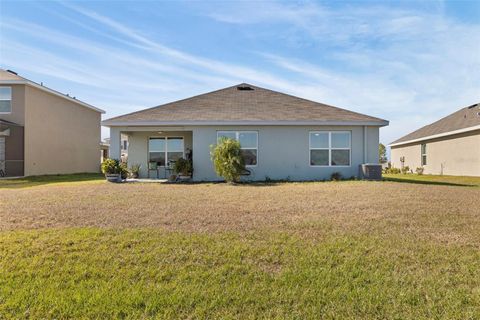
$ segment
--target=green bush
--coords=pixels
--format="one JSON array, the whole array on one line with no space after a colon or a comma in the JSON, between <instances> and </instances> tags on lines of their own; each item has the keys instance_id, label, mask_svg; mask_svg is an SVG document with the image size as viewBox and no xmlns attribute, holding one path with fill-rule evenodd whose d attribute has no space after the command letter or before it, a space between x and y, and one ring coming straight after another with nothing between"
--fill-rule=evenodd
<instances>
[{"instance_id":1,"label":"green bush","mask_svg":"<svg viewBox=\"0 0 480 320\"><path fill-rule=\"evenodd\" d=\"M384 173L387 174L400 174L401 172L402 171L398 168L392 167L388 167L384 169Z\"/></svg>"},{"instance_id":2,"label":"green bush","mask_svg":"<svg viewBox=\"0 0 480 320\"><path fill-rule=\"evenodd\" d=\"M406 166L401 169L401 173L404 174L410 173L410 169L409 166Z\"/></svg>"},{"instance_id":3,"label":"green bush","mask_svg":"<svg viewBox=\"0 0 480 320\"><path fill-rule=\"evenodd\" d=\"M422 167L417 167L416 169L416 173L419 175L423 175L424 171L424 168Z\"/></svg>"},{"instance_id":4,"label":"green bush","mask_svg":"<svg viewBox=\"0 0 480 320\"><path fill-rule=\"evenodd\" d=\"M128 167L126 162L121 162L119 165L119 173L121 174L121 178L123 179L127 179L129 172Z\"/></svg>"},{"instance_id":5,"label":"green bush","mask_svg":"<svg viewBox=\"0 0 480 320\"><path fill-rule=\"evenodd\" d=\"M127 164L125 163L120 163L120 161L116 159L105 159L101 165L101 167L102 173L107 174L121 174L121 179L126 179L128 175L128 171Z\"/></svg>"},{"instance_id":6,"label":"green bush","mask_svg":"<svg viewBox=\"0 0 480 320\"><path fill-rule=\"evenodd\" d=\"M180 158L176 161L175 161L173 169L174 169L175 173L187 176L189 176L192 174L193 170L193 166L192 161L187 160L182 158Z\"/></svg>"},{"instance_id":7,"label":"green bush","mask_svg":"<svg viewBox=\"0 0 480 320\"><path fill-rule=\"evenodd\" d=\"M211 158L214 165L215 170L218 175L222 177L228 182L239 182L241 175L245 170L245 165L244 160L241 154L241 150L240 143L235 140L223 137L217 145L211 145Z\"/></svg>"},{"instance_id":8,"label":"green bush","mask_svg":"<svg viewBox=\"0 0 480 320\"><path fill-rule=\"evenodd\" d=\"M119 170L119 160L115 159L112 159L106 158L101 165L101 169L102 173L107 174L116 174L120 173Z\"/></svg>"},{"instance_id":9,"label":"green bush","mask_svg":"<svg viewBox=\"0 0 480 320\"><path fill-rule=\"evenodd\" d=\"M335 172L331 174L331 180L334 181L338 181L342 180L342 174L339 172Z\"/></svg>"},{"instance_id":10,"label":"green bush","mask_svg":"<svg viewBox=\"0 0 480 320\"><path fill-rule=\"evenodd\" d=\"M131 176L135 178L138 177L141 166L140 164L133 164L130 168L129 173L130 171Z\"/></svg>"}]
</instances>

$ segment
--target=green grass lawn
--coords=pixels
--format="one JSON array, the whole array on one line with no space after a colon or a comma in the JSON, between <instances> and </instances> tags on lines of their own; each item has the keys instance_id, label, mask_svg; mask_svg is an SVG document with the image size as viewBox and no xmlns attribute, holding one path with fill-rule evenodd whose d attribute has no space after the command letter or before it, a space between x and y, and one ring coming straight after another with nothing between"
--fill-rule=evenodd
<instances>
[{"instance_id":1,"label":"green grass lawn","mask_svg":"<svg viewBox=\"0 0 480 320\"><path fill-rule=\"evenodd\" d=\"M480 186L480 177L464 176L431 175L405 174L384 174L383 177L386 181L393 181L400 182L417 183L430 184L447 185L470 186Z\"/></svg>"},{"instance_id":2,"label":"green grass lawn","mask_svg":"<svg viewBox=\"0 0 480 320\"><path fill-rule=\"evenodd\" d=\"M230 319L247 318L356 319L360 318L403 319L443 318L448 319L474 319L480 317L480 252L474 248L448 248L406 239L385 239L367 236L331 236L315 241L306 241L300 237L282 233L255 233L244 236L233 234L199 234L165 233L152 230L128 230L73 229L69 230L23 231L0 234L0 313L6 317L57 318L217 318Z\"/></svg>"},{"instance_id":3,"label":"green grass lawn","mask_svg":"<svg viewBox=\"0 0 480 320\"><path fill-rule=\"evenodd\" d=\"M23 188L43 185L47 184L72 183L78 182L93 181L104 181L105 179L104 175L95 173L84 173L82 174L58 175L32 176L28 177L11 179L0 179L0 188Z\"/></svg>"},{"instance_id":4,"label":"green grass lawn","mask_svg":"<svg viewBox=\"0 0 480 320\"><path fill-rule=\"evenodd\" d=\"M260 318L293 319L480 319L480 212L477 205L480 189L475 187L415 183L346 181L340 182L257 184L232 186L225 184L110 184L88 175L63 177L45 177L24 183L22 189L15 184L0 190L0 319L93 319L180 319L256 319Z\"/></svg>"}]
</instances>

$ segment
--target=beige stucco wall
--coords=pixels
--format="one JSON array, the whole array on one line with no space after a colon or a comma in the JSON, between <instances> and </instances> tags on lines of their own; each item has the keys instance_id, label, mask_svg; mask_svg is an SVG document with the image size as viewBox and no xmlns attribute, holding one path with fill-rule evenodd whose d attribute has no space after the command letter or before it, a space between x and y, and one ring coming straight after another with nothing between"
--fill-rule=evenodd
<instances>
[{"instance_id":1,"label":"beige stucco wall","mask_svg":"<svg viewBox=\"0 0 480 320\"><path fill-rule=\"evenodd\" d=\"M99 172L99 165L100 161L99 152L101 114L78 104L30 86L25 86L25 175L61 174L87 172Z\"/></svg>"},{"instance_id":2,"label":"beige stucco wall","mask_svg":"<svg viewBox=\"0 0 480 320\"><path fill-rule=\"evenodd\" d=\"M20 125L24 125L25 121L25 85L2 85L2 87L10 87L12 91L12 112L7 114L8 113L0 113L0 119L16 123Z\"/></svg>"},{"instance_id":3,"label":"beige stucco wall","mask_svg":"<svg viewBox=\"0 0 480 320\"><path fill-rule=\"evenodd\" d=\"M424 141L427 145L427 164L424 168L424 173L429 174L459 175L472 176L480 176L480 130L472 132L454 135L447 137ZM421 143L391 148L391 157L392 165L398 168L401 168L400 157L405 156L405 165L414 170L418 167L421 167Z\"/></svg>"}]
</instances>

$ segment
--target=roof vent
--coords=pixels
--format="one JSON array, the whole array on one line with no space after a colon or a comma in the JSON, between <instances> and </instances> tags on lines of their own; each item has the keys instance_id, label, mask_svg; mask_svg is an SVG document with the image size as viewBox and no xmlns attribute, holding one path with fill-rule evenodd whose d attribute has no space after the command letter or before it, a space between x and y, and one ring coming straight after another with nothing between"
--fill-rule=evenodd
<instances>
[{"instance_id":1,"label":"roof vent","mask_svg":"<svg viewBox=\"0 0 480 320\"><path fill-rule=\"evenodd\" d=\"M244 91L250 91L254 90L253 88L247 85L240 85L242 86L238 86L237 89L237 90Z\"/></svg>"},{"instance_id":2,"label":"roof vent","mask_svg":"<svg viewBox=\"0 0 480 320\"><path fill-rule=\"evenodd\" d=\"M480 103L476 104L474 104L466 108L468 109L472 109L478 106L479 107L480 107Z\"/></svg>"},{"instance_id":3,"label":"roof vent","mask_svg":"<svg viewBox=\"0 0 480 320\"><path fill-rule=\"evenodd\" d=\"M6 71L15 75L18 75L18 73L8 69Z\"/></svg>"}]
</instances>

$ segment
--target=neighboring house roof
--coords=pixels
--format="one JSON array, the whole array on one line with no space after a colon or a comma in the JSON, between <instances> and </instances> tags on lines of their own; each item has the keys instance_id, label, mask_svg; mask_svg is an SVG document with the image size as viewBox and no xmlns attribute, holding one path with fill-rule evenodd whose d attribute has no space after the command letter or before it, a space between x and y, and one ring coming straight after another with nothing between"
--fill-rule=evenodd
<instances>
[{"instance_id":1,"label":"neighboring house roof","mask_svg":"<svg viewBox=\"0 0 480 320\"><path fill-rule=\"evenodd\" d=\"M390 146L394 146L417 142L435 138L476 130L480 130L480 103L478 103L461 109L433 123L423 127L391 143Z\"/></svg>"},{"instance_id":2,"label":"neighboring house roof","mask_svg":"<svg viewBox=\"0 0 480 320\"><path fill-rule=\"evenodd\" d=\"M10 70L6 70L0 69L0 85L10 85L19 84L28 85L36 88L41 90L55 95L93 110L101 113L105 113L105 111L75 98L52 89L32 81L20 76L14 72Z\"/></svg>"},{"instance_id":3,"label":"neighboring house roof","mask_svg":"<svg viewBox=\"0 0 480 320\"><path fill-rule=\"evenodd\" d=\"M241 84L151 108L105 120L102 124L108 126L137 125L228 125L255 124L278 125L325 124L364 125L383 126L388 125L388 121L324 104L308 100L244 83Z\"/></svg>"}]
</instances>

